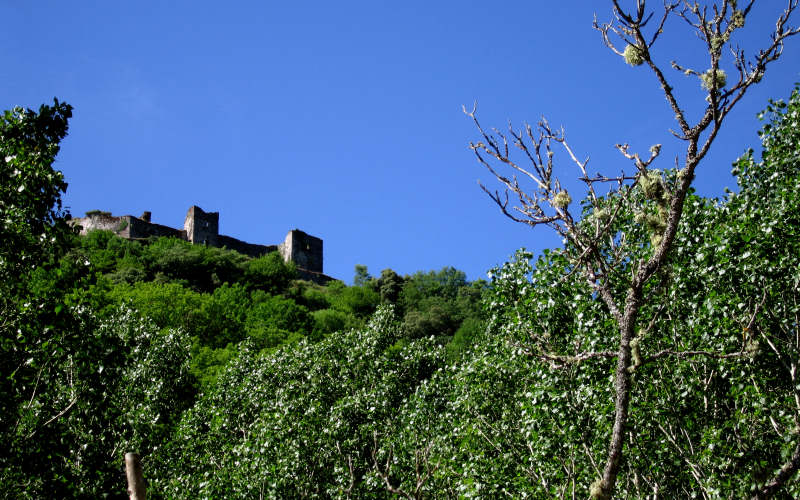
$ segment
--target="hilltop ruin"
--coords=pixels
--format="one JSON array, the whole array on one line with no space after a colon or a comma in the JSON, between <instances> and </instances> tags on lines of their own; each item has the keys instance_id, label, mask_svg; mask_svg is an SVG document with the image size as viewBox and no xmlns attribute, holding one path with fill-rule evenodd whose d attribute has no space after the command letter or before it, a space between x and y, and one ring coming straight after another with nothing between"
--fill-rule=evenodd
<instances>
[{"instance_id":1,"label":"hilltop ruin","mask_svg":"<svg viewBox=\"0 0 800 500\"><path fill-rule=\"evenodd\" d=\"M264 245L245 242L229 236L219 234L219 212L206 212L196 206L191 206L186 215L183 229L178 229L151 222L151 212L146 211L139 217L130 215L114 216L109 212L93 211L87 212L85 217L72 219L70 224L81 227L80 234L84 235L93 230L108 230L123 238L131 240L142 240L154 237L175 237L192 243L230 249L253 257L257 257L277 250L286 262L292 262L296 265L299 278L323 284L333 279L323 273L323 240L296 229L289 231L283 242L277 245Z\"/></svg>"}]
</instances>

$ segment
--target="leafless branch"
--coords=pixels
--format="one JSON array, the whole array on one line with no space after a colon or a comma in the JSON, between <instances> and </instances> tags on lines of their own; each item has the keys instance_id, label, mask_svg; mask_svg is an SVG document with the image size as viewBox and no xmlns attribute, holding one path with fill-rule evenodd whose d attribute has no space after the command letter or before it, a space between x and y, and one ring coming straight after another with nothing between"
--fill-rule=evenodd
<instances>
[{"instance_id":1,"label":"leafless branch","mask_svg":"<svg viewBox=\"0 0 800 500\"><path fill-rule=\"evenodd\" d=\"M569 355L562 355L545 352L534 352L528 347L517 344L515 346L523 351L526 355L537 358L541 360L549 363L555 368L562 368L568 365L578 364L584 361L595 359L611 359L617 356L617 351L602 351L586 352Z\"/></svg>"},{"instance_id":2,"label":"leafless branch","mask_svg":"<svg viewBox=\"0 0 800 500\"><path fill-rule=\"evenodd\" d=\"M50 418L50 419L27 435L28 439L32 438L36 433L39 430L45 427L51 423L64 415L74 406L78 399L76 397L70 401L68 405L61 411L57 414Z\"/></svg>"},{"instance_id":3,"label":"leafless branch","mask_svg":"<svg viewBox=\"0 0 800 500\"><path fill-rule=\"evenodd\" d=\"M689 459L683 451L683 449L677 442L676 436L673 432L667 432L663 425L658 424L659 428L670 443L674 447L685 463L689 466L690 472L695 479L697 485L701 487L701 491L705 499L710 498L706 490L703 485L702 473L698 466L689 460ZM670 431L672 431L672 429L670 425Z\"/></svg>"}]
</instances>

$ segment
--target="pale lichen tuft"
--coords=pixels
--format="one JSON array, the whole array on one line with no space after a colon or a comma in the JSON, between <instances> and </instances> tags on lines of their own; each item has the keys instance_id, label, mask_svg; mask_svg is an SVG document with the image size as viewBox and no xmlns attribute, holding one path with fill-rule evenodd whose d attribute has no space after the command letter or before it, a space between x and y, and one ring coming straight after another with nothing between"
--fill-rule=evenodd
<instances>
[{"instance_id":1,"label":"pale lichen tuft","mask_svg":"<svg viewBox=\"0 0 800 500\"><path fill-rule=\"evenodd\" d=\"M720 89L726 85L727 81L727 75L724 70L718 68L715 72L712 68L707 71L699 75L702 87L710 92L713 88Z\"/></svg>"},{"instance_id":2,"label":"pale lichen tuft","mask_svg":"<svg viewBox=\"0 0 800 500\"><path fill-rule=\"evenodd\" d=\"M606 491L607 487L607 483L601 478L593 482L590 487L590 498L597 500L606 500L610 498Z\"/></svg>"},{"instance_id":3,"label":"pale lichen tuft","mask_svg":"<svg viewBox=\"0 0 800 500\"><path fill-rule=\"evenodd\" d=\"M719 53L721 49L725 42L724 37L715 35L710 38L710 44L711 48L714 53Z\"/></svg>"},{"instance_id":4,"label":"pale lichen tuft","mask_svg":"<svg viewBox=\"0 0 800 500\"><path fill-rule=\"evenodd\" d=\"M594 215L596 219L602 222L606 221L610 218L610 214L608 210L601 208L594 210Z\"/></svg>"},{"instance_id":5,"label":"pale lichen tuft","mask_svg":"<svg viewBox=\"0 0 800 500\"><path fill-rule=\"evenodd\" d=\"M745 23L745 16L743 11L739 10L735 10L731 16L730 25L735 29L744 27Z\"/></svg>"},{"instance_id":6,"label":"pale lichen tuft","mask_svg":"<svg viewBox=\"0 0 800 500\"><path fill-rule=\"evenodd\" d=\"M566 190L562 190L553 197L552 202L553 206L559 209L566 209L571 202L572 201L571 197Z\"/></svg>"},{"instance_id":7,"label":"pale lichen tuft","mask_svg":"<svg viewBox=\"0 0 800 500\"><path fill-rule=\"evenodd\" d=\"M664 195L666 191L664 183L661 174L658 170L652 170L639 177L639 185L646 198L655 201L663 201Z\"/></svg>"},{"instance_id":8,"label":"pale lichen tuft","mask_svg":"<svg viewBox=\"0 0 800 500\"><path fill-rule=\"evenodd\" d=\"M626 47L623 53L623 56L627 64L631 66L639 66L643 64L645 60L643 52L641 48L630 44L626 46Z\"/></svg>"}]
</instances>

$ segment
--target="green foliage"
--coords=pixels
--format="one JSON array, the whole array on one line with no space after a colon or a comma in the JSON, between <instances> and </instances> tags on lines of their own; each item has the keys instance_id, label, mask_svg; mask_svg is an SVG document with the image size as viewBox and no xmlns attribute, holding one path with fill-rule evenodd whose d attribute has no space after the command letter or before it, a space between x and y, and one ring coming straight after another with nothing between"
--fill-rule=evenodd
<instances>
[{"instance_id":1,"label":"green foliage","mask_svg":"<svg viewBox=\"0 0 800 500\"><path fill-rule=\"evenodd\" d=\"M331 304L329 299L328 288L308 282L302 281L295 281L293 284L294 290L290 290L287 295L293 298L313 311L329 308Z\"/></svg>"},{"instance_id":2,"label":"green foliage","mask_svg":"<svg viewBox=\"0 0 800 500\"><path fill-rule=\"evenodd\" d=\"M452 336L459 325L460 321L455 310L453 302L439 296L433 296L421 300L416 304L416 308L407 312L404 317L404 329L409 338L419 338L427 336Z\"/></svg>"},{"instance_id":3,"label":"green foliage","mask_svg":"<svg viewBox=\"0 0 800 500\"><path fill-rule=\"evenodd\" d=\"M398 300L405 280L394 271L391 269L384 269L381 273L381 275L377 282L378 288L382 303L395 304Z\"/></svg>"},{"instance_id":4,"label":"green foliage","mask_svg":"<svg viewBox=\"0 0 800 500\"><path fill-rule=\"evenodd\" d=\"M480 287L467 283L463 272L448 267L439 272L419 273L405 279L390 269L384 270L378 280L372 279L364 267L364 285L349 287L338 281L324 286L297 280L294 265L285 263L277 252L254 259L240 260L238 255L216 254L220 250L196 246L175 239L159 238L147 244L122 239L107 231L93 231L79 241L79 247L73 251L77 257L86 259L112 283L117 285L108 296L116 303L125 302L161 326L182 327L195 336L193 372L200 378L211 380L224 362L236 352L236 344L248 336L259 339L260 346L271 347L309 334L313 340L337 330L361 327L380 302L397 303L404 315L405 330L410 337L434 336L446 339L451 338L465 318L480 316ZM287 327L269 326L273 321L264 318L256 319L256 312L250 320L250 330L246 328L243 314L267 295L282 295L316 313L310 329L306 323ZM236 293L221 301L217 296L235 289ZM220 276L228 276L236 285L220 283ZM245 290L258 291L251 299L246 296ZM233 269L232 262L239 267L238 273Z\"/></svg>"},{"instance_id":5,"label":"green foliage","mask_svg":"<svg viewBox=\"0 0 800 500\"><path fill-rule=\"evenodd\" d=\"M0 280L7 282L13 278L20 278L16 273L23 272L49 259L51 252L61 244L69 230L63 220L61 197L67 186L62 173L53 169L52 165L60 147L59 143L67 135L68 121L72 114L72 107L55 99L53 106L42 105L37 113L29 109L16 108L4 112L0 120L0 218L4 222L0 227Z\"/></svg>"},{"instance_id":6,"label":"green foliage","mask_svg":"<svg viewBox=\"0 0 800 500\"><path fill-rule=\"evenodd\" d=\"M0 482L3 486L3 494L9 498L92 497L116 496L125 489L124 477L119 473L122 457L118 450L137 449L146 454L171 436L173 422L192 401L191 380L188 376L188 337L180 331L160 331L151 323L143 322L124 310L104 322L79 309L63 310L55 331L45 333L37 344L29 346L26 352L28 359L13 375L15 382L4 396ZM22 380L31 380L31 385L21 384Z\"/></svg>"},{"instance_id":7,"label":"green foliage","mask_svg":"<svg viewBox=\"0 0 800 500\"><path fill-rule=\"evenodd\" d=\"M468 348L472 346L480 337L484 333L486 326L485 322L475 317L467 317L460 325L458 329L454 334L452 340L446 345L447 353L447 359L452 362L458 361Z\"/></svg>"},{"instance_id":8,"label":"green foliage","mask_svg":"<svg viewBox=\"0 0 800 500\"><path fill-rule=\"evenodd\" d=\"M244 327L251 308L250 293L240 284L229 285L225 283L208 295L201 307L200 317L207 318L207 323L202 328L210 346L221 347L229 343L235 343L241 341L244 337Z\"/></svg>"},{"instance_id":9,"label":"green foliage","mask_svg":"<svg viewBox=\"0 0 800 500\"><path fill-rule=\"evenodd\" d=\"M14 122L42 144L12 144L18 156L1 161L31 176L24 187L4 183L3 209L23 222L4 229L17 231L2 240L3 300L0 418L0 481L5 496L22 498L118 496L125 488L120 464L125 451L139 450L154 485L180 484L190 477L193 487L181 492L165 489L171 497L217 488L224 496L262 486L265 471L319 471L296 483L286 478L269 485L270 491L300 492L313 490L334 497L348 488L341 469L355 463L360 477L370 471L369 453L376 448L376 433L385 431L402 400L441 363L443 350L427 341L397 344L401 328L390 311L380 311L370 326L363 325L381 300L374 286L346 287L337 281L326 287L290 282L297 274L275 254L254 260L226 250L192 246L176 239L158 238L145 244L123 240L108 232L96 231L77 239L60 218L60 194L66 186L58 173L48 171L62 134L26 128L36 114L18 112ZM174 458L185 457L183 450L221 445L212 452L261 448L266 441L275 445L245 468L226 460L219 482L175 474ZM222 442L204 431L221 423L221 418L235 417L253 428L252 434L224 434ZM309 413L295 429L296 411L262 413L246 399L252 396L270 408L318 408L323 419ZM33 185L32 179L52 183L40 188L41 199L13 198ZM269 434L292 436L299 432L305 443L263 440ZM358 490L381 493L383 484L374 477ZM311 372L316 383L307 391L298 391ZM209 462L199 461L191 465L205 476ZM290 293L315 310L313 316L308 308L279 293ZM195 422L193 415L208 415L209 410L216 415L212 420ZM22 152L30 153L31 168L24 170ZM42 118L36 126L47 128L49 122ZM63 107L65 133L68 108ZM196 402L198 385L203 392Z\"/></svg>"},{"instance_id":10,"label":"green foliage","mask_svg":"<svg viewBox=\"0 0 800 500\"><path fill-rule=\"evenodd\" d=\"M260 289L272 294L276 294L283 293L287 288L291 280L295 279L296 275L296 268L293 262L285 263L278 252L273 252L249 261L246 266L244 275L245 281L250 287Z\"/></svg>"},{"instance_id":11,"label":"green foliage","mask_svg":"<svg viewBox=\"0 0 800 500\"><path fill-rule=\"evenodd\" d=\"M114 446L124 446L124 450L138 450L145 459L172 436L173 428L184 410L192 405L194 398L194 377L190 375L191 353L189 336L181 329L156 329L152 323L138 319L131 311L124 311L99 326L100 331L108 330L110 334L122 340L121 356L116 373L118 379L108 381L107 391L112 398L112 406L120 411L117 422L111 422L117 442L107 443ZM115 456L113 462L119 463L121 457Z\"/></svg>"},{"instance_id":12,"label":"green foliage","mask_svg":"<svg viewBox=\"0 0 800 500\"><path fill-rule=\"evenodd\" d=\"M328 299L332 309L351 314L362 320L369 317L375 310L380 301L380 297L372 288L359 286L348 287L340 282L332 282L327 286L328 292Z\"/></svg>"},{"instance_id":13,"label":"green foliage","mask_svg":"<svg viewBox=\"0 0 800 500\"><path fill-rule=\"evenodd\" d=\"M175 238L159 238L144 247L142 257L151 274L155 276L161 275L170 280L178 280L195 290L209 292L223 283L233 283L242 277L242 268L248 260L246 256L219 248L197 245Z\"/></svg>"},{"instance_id":14,"label":"green foliage","mask_svg":"<svg viewBox=\"0 0 800 500\"><path fill-rule=\"evenodd\" d=\"M245 325L246 334L254 341L256 346L262 349L275 347L289 341L296 340L311 333L313 329L313 319L306 307L297 304L293 299L276 296L271 296L257 302L248 313Z\"/></svg>"},{"instance_id":15,"label":"green foliage","mask_svg":"<svg viewBox=\"0 0 800 500\"><path fill-rule=\"evenodd\" d=\"M437 272L431 271L426 273L422 272L418 272L406 279L400 295L401 302L405 309L414 308L423 298L436 296L451 299L457 297L459 289L467 285L466 276L463 272L451 267L446 267Z\"/></svg>"},{"instance_id":16,"label":"green foliage","mask_svg":"<svg viewBox=\"0 0 800 500\"><path fill-rule=\"evenodd\" d=\"M226 364L238 354L238 346L230 344L222 348L215 348L202 345L198 342L193 342L191 352L191 362L190 371L197 382L201 392L208 391L215 383L219 375L224 369Z\"/></svg>"},{"instance_id":17,"label":"green foliage","mask_svg":"<svg viewBox=\"0 0 800 500\"><path fill-rule=\"evenodd\" d=\"M174 440L164 447L150 465L152 491L167 497L188 498L242 498L260 496L269 498L326 497L385 497L384 484L373 469L372 456L385 434L392 431L399 404L442 364L442 351L428 341L412 344L399 351L388 350L399 339L398 325L390 310L381 308L365 328L334 334L317 343L301 342L266 355L249 348L227 366L214 389L185 414Z\"/></svg>"},{"instance_id":18,"label":"green foliage","mask_svg":"<svg viewBox=\"0 0 800 500\"><path fill-rule=\"evenodd\" d=\"M359 287L367 285L373 278L369 273L366 265L357 264L355 267L355 272L353 282L354 286L359 286Z\"/></svg>"},{"instance_id":19,"label":"green foliage","mask_svg":"<svg viewBox=\"0 0 800 500\"><path fill-rule=\"evenodd\" d=\"M70 109L58 110L6 113L3 124L18 155L1 166L26 167L30 179L49 184L31 198L14 198L33 183L0 188L10 220L37 219L4 226L0 334L0 482L3 496L17 498L120 496L126 487L120 469L124 451L140 451L153 498L355 498L586 497L606 453L614 412L615 324L603 302L572 267L580 250L570 245L534 257L522 250L490 274L490 282L467 282L464 273L451 268L403 277L388 269L375 280L363 269L359 287L332 281L327 287L293 280L296 271L275 253L256 259L161 238L145 245L98 231L77 240L60 219L61 174L47 174ZM760 158L751 150L733 165L741 188L720 203L689 194L669 264L644 291L647 297L633 341L632 395L626 447L615 494L622 498L661 497L739 498L752 496L797 450L800 283L800 92L796 88L788 102L772 101L765 114ZM663 207L679 173L664 172L644 177L622 197L602 199L595 210L586 205L580 227L610 223L614 243L632 258L609 270L611 289L622 291L631 273L631 263L650 254L663 226ZM780 493L781 498L800 498L800 483L795 476Z\"/></svg>"},{"instance_id":20,"label":"green foliage","mask_svg":"<svg viewBox=\"0 0 800 500\"><path fill-rule=\"evenodd\" d=\"M145 266L141 259L142 251L142 245L138 242L123 239L118 237L112 231L94 230L78 240L78 249L75 253L79 253L92 262L94 269L102 273L112 273L122 268L134 267L145 270Z\"/></svg>"},{"instance_id":21,"label":"green foliage","mask_svg":"<svg viewBox=\"0 0 800 500\"><path fill-rule=\"evenodd\" d=\"M361 323L352 315L341 311L330 309L323 309L312 312L314 322L313 333L313 338L320 338L327 334L352 328L358 327Z\"/></svg>"},{"instance_id":22,"label":"green foliage","mask_svg":"<svg viewBox=\"0 0 800 500\"><path fill-rule=\"evenodd\" d=\"M752 496L798 449L795 369L798 363L797 318L800 313L800 164L798 160L800 96L795 92L790 103L771 105L772 121L762 133L765 149L760 163L750 153L737 162L741 191L719 204L690 195L669 268L652 287L635 342L639 360L632 368L634 401L629 417L630 436L616 491L620 497L645 498L657 484L660 497L742 498ZM420 469L430 474L419 496L541 497L587 496L597 476L596 465L605 455L613 414L614 389L609 377L616 361L613 357L577 358L579 352L613 352L615 327L605 306L575 274L569 275L574 248L545 252L533 267L524 251L493 273L487 296L490 335L480 338L461 363L434 375L404 405L396 432L377 454L389 466L394 488L414 492ZM649 232L635 223L633 203L620 207L619 219L632 255L647 255ZM795 498L800 494L800 482L794 477L780 497ZM658 355L670 351L693 353L682 356Z\"/></svg>"},{"instance_id":23,"label":"green foliage","mask_svg":"<svg viewBox=\"0 0 800 500\"><path fill-rule=\"evenodd\" d=\"M142 282L131 285L118 285L112 289L109 295L115 300L129 305L145 317L149 318L160 328L181 328L191 332L199 333L205 331L205 326L209 323L203 307L208 297L175 283ZM210 339L210 332L206 332L206 337Z\"/></svg>"},{"instance_id":24,"label":"green foliage","mask_svg":"<svg viewBox=\"0 0 800 500\"><path fill-rule=\"evenodd\" d=\"M118 268L114 272L107 274L110 281L116 284L133 284L145 281L147 280L147 272L136 259L125 258L118 261Z\"/></svg>"},{"instance_id":25,"label":"green foliage","mask_svg":"<svg viewBox=\"0 0 800 500\"><path fill-rule=\"evenodd\" d=\"M398 300L404 315L404 330L410 338L419 338L427 336L444 337L452 337L464 320L471 317L476 318L481 315L481 293L482 282L469 284L464 273L451 267L446 267L440 271L424 273L419 272L403 280ZM398 279L387 273L386 277L388 286L398 287Z\"/></svg>"},{"instance_id":26,"label":"green foliage","mask_svg":"<svg viewBox=\"0 0 800 500\"><path fill-rule=\"evenodd\" d=\"M63 376L69 368L81 377L90 361L81 355L73 356L74 346L83 343L96 347L92 338L76 338L76 318L64 302L64 292L59 288L65 271L80 278L80 264L62 269L57 265L72 232L63 219L61 196L67 185L61 173L52 168L61 140L65 137L72 107L56 100L53 106L41 106L38 112L18 108L4 112L0 121L0 268L0 483L9 496L34 496L51 486L54 494L65 489L58 480L69 476L72 471L60 464L53 466L46 464L47 452L59 457L69 447L58 443L58 428L49 421L85 389L79 382L65 389Z\"/></svg>"}]
</instances>

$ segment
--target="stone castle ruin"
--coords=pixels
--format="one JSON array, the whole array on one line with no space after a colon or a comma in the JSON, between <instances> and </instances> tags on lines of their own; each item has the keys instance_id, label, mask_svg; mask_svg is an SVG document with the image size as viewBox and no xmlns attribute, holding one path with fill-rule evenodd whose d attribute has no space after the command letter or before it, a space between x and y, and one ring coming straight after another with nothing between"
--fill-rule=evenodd
<instances>
[{"instance_id":1,"label":"stone castle ruin","mask_svg":"<svg viewBox=\"0 0 800 500\"><path fill-rule=\"evenodd\" d=\"M87 212L85 217L72 219L70 223L81 228L80 234L84 235L93 230L108 230L123 238L133 240L141 240L153 237L175 237L192 243L230 249L253 257L257 257L271 252L279 251L285 262L292 262L296 265L299 278L323 284L334 279L323 274L323 240L296 229L289 231L283 242L277 245L262 245L245 242L229 236L219 234L219 212L204 212L200 207L191 206L186 215L183 229L177 229L151 222L151 212L145 211L139 218L131 215L113 216L109 212L93 211Z\"/></svg>"}]
</instances>

